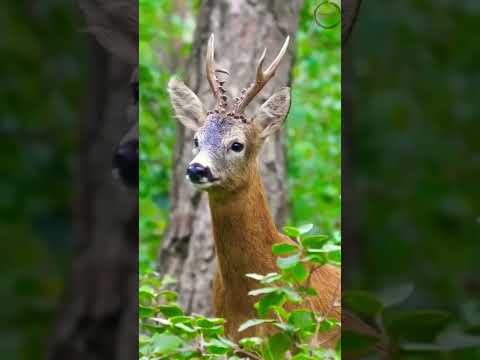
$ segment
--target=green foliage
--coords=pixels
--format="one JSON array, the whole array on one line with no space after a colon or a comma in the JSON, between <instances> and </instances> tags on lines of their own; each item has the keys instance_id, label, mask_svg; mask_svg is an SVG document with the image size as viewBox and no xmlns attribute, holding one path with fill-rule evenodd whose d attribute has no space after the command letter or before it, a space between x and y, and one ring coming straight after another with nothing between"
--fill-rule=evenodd
<instances>
[{"instance_id":1,"label":"green foliage","mask_svg":"<svg viewBox=\"0 0 480 360\"><path fill-rule=\"evenodd\" d=\"M272 335L260 337L244 337L237 344L224 337L224 319L216 318L209 318L199 315L185 315L176 302L177 296L175 292L166 290L173 280L165 277L161 283L157 274L152 272L141 275L139 292L140 310L140 343L139 356L140 360L161 359L226 359L231 360L243 358L273 360L290 359L303 360L340 359L340 347L336 350L326 350L316 343L316 338L319 333L329 331L339 327L339 322L315 311L310 304L309 298L319 296L309 285L310 274L317 268L330 262L330 255L338 250L338 241L332 238L316 236L311 238L322 238L322 243L308 242L307 232L314 226L306 225L298 228L288 227L288 232L296 234L296 244L279 244L273 246L272 252L281 256L277 258L277 263L281 265L277 273L261 274L246 274L247 277L257 280L260 288L250 291L249 295L259 298L255 305L258 317L247 321L239 327L239 333L254 327L269 325L275 330ZM321 266L308 260L312 254L321 254L323 261ZM339 261L335 256L333 261L336 265ZM333 302L332 308L339 305Z\"/></svg>"},{"instance_id":2,"label":"green foliage","mask_svg":"<svg viewBox=\"0 0 480 360\"><path fill-rule=\"evenodd\" d=\"M417 310L401 309L400 306L413 294L413 287L410 283L385 289L377 294L365 291L348 291L343 294L342 300L343 307L355 312L367 321L375 324L377 329L390 341L392 352L403 358L437 359L447 354L456 358L467 359L474 356L475 352L480 346L480 334L459 323L457 319L453 319L450 313L437 310ZM361 352L369 349L377 340L371 337L345 330L342 334L342 351L347 352Z\"/></svg>"},{"instance_id":3,"label":"green foliage","mask_svg":"<svg viewBox=\"0 0 480 360\"><path fill-rule=\"evenodd\" d=\"M140 163L139 167L140 181L139 185L140 237L140 271L144 272L154 268L156 253L160 237L165 228L168 215L170 182L175 135L175 126L166 90L168 80L175 72L179 63L187 57L191 45L194 25L193 20L193 9L182 18L175 14L173 1L141 0L139 8L140 24L140 38L139 42L140 60L139 76L140 84L140 99L139 108L141 141L140 146ZM175 64L168 62L172 57L174 53Z\"/></svg>"},{"instance_id":4,"label":"green foliage","mask_svg":"<svg viewBox=\"0 0 480 360\"><path fill-rule=\"evenodd\" d=\"M300 16L299 28L296 36L296 63L293 70L292 105L287 123L288 169L289 199L291 210L291 223L299 223L306 219L318 225L320 232L330 234L340 229L340 222L341 132L341 52L340 27L326 30L317 25L313 16L318 1L306 1Z\"/></svg>"}]
</instances>

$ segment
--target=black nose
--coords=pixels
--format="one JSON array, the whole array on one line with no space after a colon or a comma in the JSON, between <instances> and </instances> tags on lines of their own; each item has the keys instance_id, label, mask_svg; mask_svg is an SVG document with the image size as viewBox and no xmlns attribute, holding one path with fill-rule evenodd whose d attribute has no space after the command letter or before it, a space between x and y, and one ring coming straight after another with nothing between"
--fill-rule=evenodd
<instances>
[{"instance_id":1,"label":"black nose","mask_svg":"<svg viewBox=\"0 0 480 360\"><path fill-rule=\"evenodd\" d=\"M187 175L192 182L195 183L201 183L201 179L203 178L207 178L208 172L207 168L202 165L198 163L193 163L188 166L187 171Z\"/></svg>"},{"instance_id":2,"label":"black nose","mask_svg":"<svg viewBox=\"0 0 480 360\"><path fill-rule=\"evenodd\" d=\"M113 167L118 170L121 179L127 186L134 187L138 186L138 140L133 140L119 145L116 150L113 157Z\"/></svg>"}]
</instances>

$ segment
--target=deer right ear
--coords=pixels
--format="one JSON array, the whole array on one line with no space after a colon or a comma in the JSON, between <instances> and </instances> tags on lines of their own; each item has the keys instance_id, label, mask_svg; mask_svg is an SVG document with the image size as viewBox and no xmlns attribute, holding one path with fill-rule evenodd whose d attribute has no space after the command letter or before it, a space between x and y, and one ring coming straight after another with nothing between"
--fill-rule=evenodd
<instances>
[{"instance_id":1,"label":"deer right ear","mask_svg":"<svg viewBox=\"0 0 480 360\"><path fill-rule=\"evenodd\" d=\"M201 102L194 92L187 87L184 83L172 77L168 84L168 90L172 106L177 119L186 127L195 131L200 128L206 116Z\"/></svg>"},{"instance_id":2,"label":"deer right ear","mask_svg":"<svg viewBox=\"0 0 480 360\"><path fill-rule=\"evenodd\" d=\"M288 114L291 102L290 89L289 87L284 87L279 90L270 97L259 109L255 114L253 119L254 123L260 131L261 138L264 139L276 132L283 124Z\"/></svg>"}]
</instances>

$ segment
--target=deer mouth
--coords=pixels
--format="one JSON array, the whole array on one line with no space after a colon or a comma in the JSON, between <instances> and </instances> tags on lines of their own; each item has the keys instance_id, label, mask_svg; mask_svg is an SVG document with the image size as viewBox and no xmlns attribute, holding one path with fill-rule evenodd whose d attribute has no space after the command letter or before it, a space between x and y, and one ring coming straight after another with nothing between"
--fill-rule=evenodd
<instances>
[{"instance_id":1,"label":"deer mouth","mask_svg":"<svg viewBox=\"0 0 480 360\"><path fill-rule=\"evenodd\" d=\"M196 188L199 190L204 190L208 188L216 183L220 181L220 178L214 176L211 171L209 167L205 167L198 163L193 163L187 168L186 177L192 184Z\"/></svg>"}]
</instances>

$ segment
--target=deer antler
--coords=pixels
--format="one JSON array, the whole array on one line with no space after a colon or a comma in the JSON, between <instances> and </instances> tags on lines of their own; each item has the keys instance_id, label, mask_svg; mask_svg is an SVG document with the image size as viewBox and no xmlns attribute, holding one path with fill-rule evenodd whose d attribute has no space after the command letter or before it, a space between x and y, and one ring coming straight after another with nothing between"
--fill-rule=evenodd
<instances>
[{"instance_id":1,"label":"deer antler","mask_svg":"<svg viewBox=\"0 0 480 360\"><path fill-rule=\"evenodd\" d=\"M263 64L266 54L267 49L265 48L257 64L256 73L256 79L247 89L243 89L241 97L237 98L232 114L236 117L243 118L243 112L247 106L253 99L263 88L274 75L282 59L286 52L289 42L289 37L288 35L282 47L277 56L270 65L264 72L263 68Z\"/></svg>"},{"instance_id":2,"label":"deer antler","mask_svg":"<svg viewBox=\"0 0 480 360\"><path fill-rule=\"evenodd\" d=\"M217 78L216 73L219 72L224 74L229 75L229 72L225 70L216 68L216 65L214 59L214 36L213 32L210 36L207 49L206 62L206 68L207 78L210 85L212 91L216 100L216 104L214 110L217 113L221 112L225 112L227 107L227 100L226 91L223 86L224 81Z\"/></svg>"}]
</instances>

